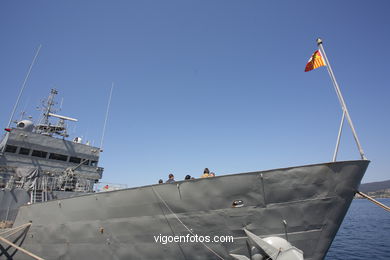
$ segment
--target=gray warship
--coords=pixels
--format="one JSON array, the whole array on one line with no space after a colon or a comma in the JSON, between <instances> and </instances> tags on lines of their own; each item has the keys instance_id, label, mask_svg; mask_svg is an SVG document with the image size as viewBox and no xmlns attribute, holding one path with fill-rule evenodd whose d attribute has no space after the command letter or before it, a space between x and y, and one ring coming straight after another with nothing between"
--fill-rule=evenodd
<instances>
[{"instance_id":1,"label":"gray warship","mask_svg":"<svg viewBox=\"0 0 390 260\"><path fill-rule=\"evenodd\" d=\"M98 167L100 148L81 143L79 139L66 140L67 135L64 120L75 120L51 112L54 97L57 91L52 89L41 123L35 126L31 121L23 120L17 123L15 128L8 129L1 143L1 165L2 187L0 191L0 218L8 227L4 232L9 241L43 259L264 259L259 257L273 255L258 245L257 239L269 239L282 238L288 249L303 253L304 259L323 259L332 242L352 200L368 165L369 160L343 161L279 169L236 174L176 182L171 184L162 184L98 193L94 192L93 187L102 177L103 168ZM156 243L155 237L160 235L183 236L232 236L233 241L218 243L210 242ZM31 255L26 254L4 242L0 242L0 256L9 259L31 259ZM50 117L59 118L56 125L49 122Z\"/></svg>"},{"instance_id":2,"label":"gray warship","mask_svg":"<svg viewBox=\"0 0 390 260\"><path fill-rule=\"evenodd\" d=\"M80 143L76 140L67 141L63 122L68 118L51 113L49 108L45 114L43 123L35 126L26 121L18 122L16 127L9 129L1 143L0 161L4 185L0 194L1 219L11 225L0 231L0 257L8 259L216 259L263 260L267 259L292 260L299 259L318 260L324 258L339 228L370 162L363 155L361 160L339 161L285 168L233 174L103 192L93 192L93 185L101 178L103 169L97 166L100 149ZM59 124L52 125L47 122L48 117L60 118ZM167 243L161 243L161 237L175 238ZM222 236L233 238L225 241L214 239Z\"/></svg>"}]
</instances>

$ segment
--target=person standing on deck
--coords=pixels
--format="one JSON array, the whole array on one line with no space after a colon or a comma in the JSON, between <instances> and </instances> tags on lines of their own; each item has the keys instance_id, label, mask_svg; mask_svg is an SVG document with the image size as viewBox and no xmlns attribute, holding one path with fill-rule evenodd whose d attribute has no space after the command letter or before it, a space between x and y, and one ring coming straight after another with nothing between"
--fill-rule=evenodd
<instances>
[{"instance_id":1,"label":"person standing on deck","mask_svg":"<svg viewBox=\"0 0 390 260\"><path fill-rule=\"evenodd\" d=\"M175 182L174 177L174 176L171 172L168 177L170 178L165 182L168 183L174 183Z\"/></svg>"},{"instance_id":2,"label":"person standing on deck","mask_svg":"<svg viewBox=\"0 0 390 260\"><path fill-rule=\"evenodd\" d=\"M202 174L201 178L205 178L209 177L209 170L210 169L206 168L204 170L203 176Z\"/></svg>"}]
</instances>

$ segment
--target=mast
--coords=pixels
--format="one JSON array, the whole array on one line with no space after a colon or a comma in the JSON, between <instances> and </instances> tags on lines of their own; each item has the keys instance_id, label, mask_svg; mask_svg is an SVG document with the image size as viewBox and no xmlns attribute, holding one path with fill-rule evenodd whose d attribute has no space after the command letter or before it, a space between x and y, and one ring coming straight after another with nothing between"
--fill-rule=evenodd
<instances>
[{"instance_id":1,"label":"mast","mask_svg":"<svg viewBox=\"0 0 390 260\"><path fill-rule=\"evenodd\" d=\"M14 116L16 109L19 103L20 98L25 88L27 80L28 80L29 76L37 58L39 53L42 46L43 45L39 45L39 46L34 57L32 62L29 68L24 80L18 96L15 104L12 111L9 122L8 123L7 128L9 128L12 122L12 120Z\"/></svg>"},{"instance_id":2,"label":"mast","mask_svg":"<svg viewBox=\"0 0 390 260\"><path fill-rule=\"evenodd\" d=\"M48 98L47 97L46 105L44 102L42 106L43 106L42 110L44 111L40 120L40 122L35 128L37 132L38 133L53 136L51 135L56 134L64 137L68 137L67 130L65 123L65 120L77 122L78 120L74 118L69 117L60 115L54 113L53 107L55 104L54 99L58 92L56 89L51 89L51 91ZM49 118L50 117L54 117L59 119L58 123L55 125L50 123Z\"/></svg>"},{"instance_id":3,"label":"mast","mask_svg":"<svg viewBox=\"0 0 390 260\"><path fill-rule=\"evenodd\" d=\"M54 98L58 93L59 92L55 89L51 89L51 91L47 101L46 110L43 114L43 117L41 121L43 124L48 125L49 123L49 117L52 111L51 110L51 109L54 104Z\"/></svg>"},{"instance_id":4,"label":"mast","mask_svg":"<svg viewBox=\"0 0 390 260\"><path fill-rule=\"evenodd\" d=\"M322 39L318 38L317 42L319 49L325 60L326 65L328 72L330 76L340 103L343 111L343 115L345 112L345 117L346 117L351 129L357 146L362 160L367 160L364 153L356 132L351 118L339 86L337 82L334 74L328 59L325 52L324 48L322 44ZM336 148L335 154L333 159L335 160L335 156L337 155L338 146L341 132L341 130L339 130L339 134L337 143ZM342 124L341 122L340 129L341 129L342 128Z\"/></svg>"},{"instance_id":5,"label":"mast","mask_svg":"<svg viewBox=\"0 0 390 260\"><path fill-rule=\"evenodd\" d=\"M114 82L112 82L112 84L109 97L108 103L106 111L105 119L103 127L102 136L100 145L100 149L102 152L103 148L103 144L104 138L106 127L107 122L108 118L109 111L112 95L113 90L114 86Z\"/></svg>"}]
</instances>

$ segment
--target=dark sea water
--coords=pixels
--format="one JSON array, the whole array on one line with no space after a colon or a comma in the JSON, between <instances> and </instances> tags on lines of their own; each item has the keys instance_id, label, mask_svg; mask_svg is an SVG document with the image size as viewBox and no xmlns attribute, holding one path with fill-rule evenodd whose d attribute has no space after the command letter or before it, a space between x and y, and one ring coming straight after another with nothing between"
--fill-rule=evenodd
<instances>
[{"instance_id":1,"label":"dark sea water","mask_svg":"<svg viewBox=\"0 0 390 260\"><path fill-rule=\"evenodd\" d=\"M348 259L355 260L390 260L390 212L386 211L383 209L364 199L354 199L332 245L327 255L326 260L331 260L335 259L340 260L344 260ZM390 207L390 199L377 199L382 203Z\"/></svg>"}]
</instances>

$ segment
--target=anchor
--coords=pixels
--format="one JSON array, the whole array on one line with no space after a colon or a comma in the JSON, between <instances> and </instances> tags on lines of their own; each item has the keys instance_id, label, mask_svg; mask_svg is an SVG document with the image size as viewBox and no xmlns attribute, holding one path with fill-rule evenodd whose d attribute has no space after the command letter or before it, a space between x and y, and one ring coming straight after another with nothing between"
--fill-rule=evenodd
<instances>
[{"instance_id":1,"label":"anchor","mask_svg":"<svg viewBox=\"0 0 390 260\"><path fill-rule=\"evenodd\" d=\"M234 259L239 260L263 260L267 259L276 260L303 260L303 252L297 248L293 246L286 240L282 238L278 237L268 237L263 239L256 235L245 229L244 230L248 238L248 249L250 258L244 255L230 254Z\"/></svg>"}]
</instances>

